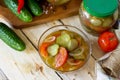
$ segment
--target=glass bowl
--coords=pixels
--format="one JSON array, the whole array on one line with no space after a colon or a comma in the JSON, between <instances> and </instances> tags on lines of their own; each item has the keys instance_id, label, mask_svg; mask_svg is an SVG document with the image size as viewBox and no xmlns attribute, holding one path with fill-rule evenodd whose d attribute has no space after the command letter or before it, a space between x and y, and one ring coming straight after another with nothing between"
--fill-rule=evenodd
<instances>
[{"instance_id":1,"label":"glass bowl","mask_svg":"<svg viewBox=\"0 0 120 80\"><path fill-rule=\"evenodd\" d=\"M38 49L40 56L45 64L49 67L53 69L58 71L65 72L72 71L80 69L86 64L90 57L91 53L91 45L88 37L79 29L73 26L67 25L59 25L52 27L46 30L40 37L38 45Z\"/></svg>"}]
</instances>

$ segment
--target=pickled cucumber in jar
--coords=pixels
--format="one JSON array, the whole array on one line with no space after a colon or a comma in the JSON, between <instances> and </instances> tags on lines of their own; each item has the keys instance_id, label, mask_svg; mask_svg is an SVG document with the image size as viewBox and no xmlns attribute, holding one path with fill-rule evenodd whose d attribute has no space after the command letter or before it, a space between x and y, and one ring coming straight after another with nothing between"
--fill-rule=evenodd
<instances>
[{"instance_id":1,"label":"pickled cucumber in jar","mask_svg":"<svg viewBox=\"0 0 120 80\"><path fill-rule=\"evenodd\" d=\"M118 18L118 0L108 0L110 1L104 0L93 0L95 1L91 0L83 0L80 7L79 11L80 21L81 22L83 26L86 31L92 34L99 34L107 30L110 30L117 20Z\"/></svg>"}]
</instances>

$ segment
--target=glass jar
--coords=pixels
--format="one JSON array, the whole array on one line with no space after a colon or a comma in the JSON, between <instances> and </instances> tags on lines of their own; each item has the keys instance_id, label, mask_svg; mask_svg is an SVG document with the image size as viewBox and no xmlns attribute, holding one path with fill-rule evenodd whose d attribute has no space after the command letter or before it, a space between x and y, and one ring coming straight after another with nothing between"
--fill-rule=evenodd
<instances>
[{"instance_id":1,"label":"glass jar","mask_svg":"<svg viewBox=\"0 0 120 80\"><path fill-rule=\"evenodd\" d=\"M56 6L65 4L66 3L70 1L71 0L47 0L47 1Z\"/></svg>"},{"instance_id":2,"label":"glass jar","mask_svg":"<svg viewBox=\"0 0 120 80\"><path fill-rule=\"evenodd\" d=\"M59 25L52 27L45 31L40 37L38 44L39 53L41 58L46 65L54 70L60 71L63 72L73 71L76 70L81 69L85 66L89 59L92 52L91 43L90 44L89 39L87 35L79 29L76 27L68 25ZM60 55L60 51L59 53L61 47L66 49L66 51L64 50L62 54L64 55L62 55ZM50 46L56 45L55 44L59 45L58 48L57 47L52 48L51 49L52 52L50 52ZM78 42L76 47L75 48L76 42L74 41L74 42L70 40L73 40L73 39L77 41ZM57 48L57 54L54 54L54 53L56 50L56 48ZM65 54L67 57L66 59L65 56L64 57ZM64 52L66 52L67 50L67 56L66 53ZM62 60L59 59L62 57ZM71 41L70 43L69 45L69 41ZM60 62L56 62L56 61L60 61ZM61 63L62 62L63 62L62 66ZM71 46L71 50L70 48ZM74 50L73 48L74 46ZM59 68L58 66L59 64ZM65 61L62 61L63 60Z\"/></svg>"},{"instance_id":3,"label":"glass jar","mask_svg":"<svg viewBox=\"0 0 120 80\"><path fill-rule=\"evenodd\" d=\"M118 18L118 0L83 0L83 2L82 2L79 10L80 20L83 25L83 28L89 33L94 34L96 34L94 35L99 34L107 30L110 30L117 20Z\"/></svg>"}]
</instances>

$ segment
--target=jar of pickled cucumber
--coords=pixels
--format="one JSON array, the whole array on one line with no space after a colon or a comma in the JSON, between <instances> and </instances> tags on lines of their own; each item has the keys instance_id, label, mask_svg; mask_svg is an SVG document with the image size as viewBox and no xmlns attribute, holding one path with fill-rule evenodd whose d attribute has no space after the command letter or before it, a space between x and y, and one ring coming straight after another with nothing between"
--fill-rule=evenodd
<instances>
[{"instance_id":1,"label":"jar of pickled cucumber","mask_svg":"<svg viewBox=\"0 0 120 80\"><path fill-rule=\"evenodd\" d=\"M80 6L79 13L80 17L80 21L83 25L83 28L89 33L91 33L97 35L95 34L99 34L105 31L110 30L117 20L118 18L118 0L83 0Z\"/></svg>"}]
</instances>

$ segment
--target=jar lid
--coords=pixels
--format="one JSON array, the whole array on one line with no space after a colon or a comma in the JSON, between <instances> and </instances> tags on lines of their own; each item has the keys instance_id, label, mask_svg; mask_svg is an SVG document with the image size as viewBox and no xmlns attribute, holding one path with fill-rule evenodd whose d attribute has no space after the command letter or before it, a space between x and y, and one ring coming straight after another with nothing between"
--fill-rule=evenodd
<instances>
[{"instance_id":1,"label":"jar lid","mask_svg":"<svg viewBox=\"0 0 120 80\"><path fill-rule=\"evenodd\" d=\"M113 14L116 9L117 9L118 5L118 0L83 0L83 4L86 11L92 15L94 16L101 17L105 17Z\"/></svg>"}]
</instances>

